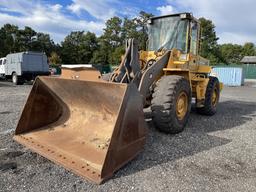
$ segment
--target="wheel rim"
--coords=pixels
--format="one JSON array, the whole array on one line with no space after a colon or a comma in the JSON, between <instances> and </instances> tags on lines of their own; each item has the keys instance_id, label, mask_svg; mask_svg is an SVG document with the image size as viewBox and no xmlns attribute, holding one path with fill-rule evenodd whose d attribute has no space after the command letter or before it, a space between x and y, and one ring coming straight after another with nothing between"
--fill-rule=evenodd
<instances>
[{"instance_id":1,"label":"wheel rim","mask_svg":"<svg viewBox=\"0 0 256 192\"><path fill-rule=\"evenodd\" d=\"M185 116L187 112L188 106L188 97L186 93L185 92L181 92L178 97L176 105L176 114L179 120L182 120Z\"/></svg>"},{"instance_id":2,"label":"wheel rim","mask_svg":"<svg viewBox=\"0 0 256 192\"><path fill-rule=\"evenodd\" d=\"M218 91L216 86L215 86L212 96L212 106L216 106L218 99Z\"/></svg>"}]
</instances>

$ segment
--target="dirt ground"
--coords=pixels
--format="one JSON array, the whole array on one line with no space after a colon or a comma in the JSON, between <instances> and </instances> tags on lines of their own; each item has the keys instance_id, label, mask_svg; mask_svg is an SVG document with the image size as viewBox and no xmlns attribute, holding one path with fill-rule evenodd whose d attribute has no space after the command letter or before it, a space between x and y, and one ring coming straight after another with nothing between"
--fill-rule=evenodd
<instances>
[{"instance_id":1,"label":"dirt ground","mask_svg":"<svg viewBox=\"0 0 256 192\"><path fill-rule=\"evenodd\" d=\"M256 191L256 87L248 85L243 87L224 87L216 116L209 117L198 115L193 108L191 114L188 124L182 133L175 135L168 135L157 131L151 121L149 109L145 110L149 127L149 132L146 143L145 150L135 159L118 171L113 178L100 185L96 185L87 181L29 150L12 140L13 133L26 98L32 86L31 85L13 86L10 83L0 82L0 191L109 191L252 191Z\"/></svg>"}]
</instances>

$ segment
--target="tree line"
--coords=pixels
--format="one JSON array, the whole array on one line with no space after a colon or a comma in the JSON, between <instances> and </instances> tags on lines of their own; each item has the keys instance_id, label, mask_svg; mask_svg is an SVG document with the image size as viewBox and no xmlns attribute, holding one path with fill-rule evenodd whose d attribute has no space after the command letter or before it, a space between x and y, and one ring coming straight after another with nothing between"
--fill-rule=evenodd
<instances>
[{"instance_id":1,"label":"tree line","mask_svg":"<svg viewBox=\"0 0 256 192\"><path fill-rule=\"evenodd\" d=\"M89 63L107 65L118 65L125 50L125 40L129 38L134 38L139 40L139 49L146 49L147 36L145 27L148 19L154 15L141 11L138 16L132 19L126 18L114 17L106 21L105 27L101 36L97 37L95 33L87 31L74 31L67 35L61 43L55 43L51 38L49 34L38 32L27 26L23 29L19 29L18 26L10 24L6 24L0 28L0 57L3 57L10 53L25 51L44 51L48 57L51 64L84 64ZM210 60L212 65L223 63L228 64L239 63L243 56L249 55L251 56L256 55L255 45L250 42L243 44L245 45L229 44L218 44L218 38L216 34L214 23L210 20L203 18L199 18L202 30L201 32L200 55Z\"/></svg>"},{"instance_id":2,"label":"tree line","mask_svg":"<svg viewBox=\"0 0 256 192\"><path fill-rule=\"evenodd\" d=\"M204 18L200 18L199 20L201 24L201 47L200 52L201 56L202 56L210 60L212 65L221 64L239 64L241 60L244 56L255 56L256 54L256 48L253 42L247 42L243 45L234 44L230 43L226 44L217 44L219 39L216 34L215 27L214 23L210 20Z\"/></svg>"}]
</instances>

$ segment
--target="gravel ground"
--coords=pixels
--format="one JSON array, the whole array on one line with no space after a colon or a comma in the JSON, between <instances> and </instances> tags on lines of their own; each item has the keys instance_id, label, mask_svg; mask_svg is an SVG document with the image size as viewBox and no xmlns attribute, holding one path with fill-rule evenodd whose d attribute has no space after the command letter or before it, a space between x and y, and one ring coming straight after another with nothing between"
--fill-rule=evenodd
<instances>
[{"instance_id":1,"label":"gravel ground","mask_svg":"<svg viewBox=\"0 0 256 192\"><path fill-rule=\"evenodd\" d=\"M195 110L192 110L188 125L183 133L176 135L168 135L158 132L154 127L150 119L146 119L149 125L149 133L144 151L134 160L129 163L115 174L113 178L101 185L96 185L86 181L61 167L52 163L48 160L26 149L12 140L13 133L21 111L32 85L26 85L14 87L9 83L0 82L0 191L96 191L256 191L256 88L247 86L243 87L226 87L222 93L221 101L219 105L218 112L215 116L207 117L196 114ZM150 115L150 111L146 109L146 116Z\"/></svg>"}]
</instances>

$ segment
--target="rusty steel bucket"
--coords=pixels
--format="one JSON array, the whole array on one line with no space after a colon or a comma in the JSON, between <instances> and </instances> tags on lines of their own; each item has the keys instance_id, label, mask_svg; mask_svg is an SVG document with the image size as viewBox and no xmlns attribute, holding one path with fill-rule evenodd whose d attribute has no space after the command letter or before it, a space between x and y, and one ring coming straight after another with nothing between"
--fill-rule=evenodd
<instances>
[{"instance_id":1,"label":"rusty steel bucket","mask_svg":"<svg viewBox=\"0 0 256 192\"><path fill-rule=\"evenodd\" d=\"M61 165L77 174L94 182L99 183L106 179L110 178L116 170L135 157L142 149L145 143L146 125L144 118L141 94L137 90L136 86L132 85L103 82L74 80L49 77L38 77L35 82L24 108L16 129L14 139L18 142L56 163Z\"/></svg>"},{"instance_id":2,"label":"rusty steel bucket","mask_svg":"<svg viewBox=\"0 0 256 192\"><path fill-rule=\"evenodd\" d=\"M96 81L100 80L101 76L101 73L96 69L92 67L91 68L85 67L75 67L71 68L63 67L61 69L61 76L59 77L66 79L86 80Z\"/></svg>"}]
</instances>

